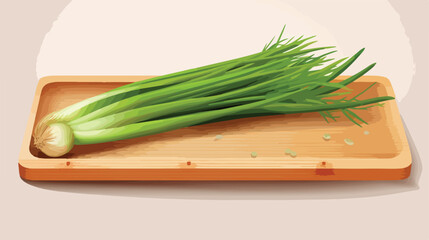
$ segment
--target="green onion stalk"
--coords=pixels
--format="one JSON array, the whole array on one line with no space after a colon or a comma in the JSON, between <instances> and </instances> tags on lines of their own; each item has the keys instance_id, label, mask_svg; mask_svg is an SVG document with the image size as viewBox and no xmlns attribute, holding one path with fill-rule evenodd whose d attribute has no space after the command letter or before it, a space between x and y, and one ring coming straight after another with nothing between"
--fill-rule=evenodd
<instances>
[{"instance_id":1,"label":"green onion stalk","mask_svg":"<svg viewBox=\"0 0 429 240\"><path fill-rule=\"evenodd\" d=\"M375 106L382 106L381 102L393 99L390 95L366 99L356 99L369 88L350 98L351 90L348 85L367 73L375 64L370 65L348 78L339 82L332 82L342 73L363 53L363 48L351 57L335 60L328 57L336 51L331 47L309 47L316 42L310 40L314 37L282 38L284 27L277 40L272 39L260 52L239 58L165 75L125 85L77 103L47 115L37 124L33 134L35 147L50 157L60 157L69 152L75 145L94 144L146 136L191 126L239 118L297 113L319 112L326 121L338 119L333 113L338 111L359 126L367 123L354 112ZM344 95L341 99L331 98ZM347 91L338 92L339 88Z\"/></svg>"}]
</instances>

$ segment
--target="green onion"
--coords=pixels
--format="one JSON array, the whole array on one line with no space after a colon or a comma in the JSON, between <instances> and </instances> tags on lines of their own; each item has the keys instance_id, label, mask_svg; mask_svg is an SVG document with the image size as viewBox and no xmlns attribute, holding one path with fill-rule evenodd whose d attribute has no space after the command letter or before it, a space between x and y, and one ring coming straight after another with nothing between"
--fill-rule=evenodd
<instances>
[{"instance_id":1,"label":"green onion","mask_svg":"<svg viewBox=\"0 0 429 240\"><path fill-rule=\"evenodd\" d=\"M223 136L221 135L216 135L215 138L215 140L219 140L223 138Z\"/></svg>"},{"instance_id":2,"label":"green onion","mask_svg":"<svg viewBox=\"0 0 429 240\"><path fill-rule=\"evenodd\" d=\"M289 155L293 157L296 157L297 156L296 152L290 149L286 149L285 152L285 154Z\"/></svg>"},{"instance_id":3,"label":"green onion","mask_svg":"<svg viewBox=\"0 0 429 240\"><path fill-rule=\"evenodd\" d=\"M348 138L347 138L343 140L345 141L344 142L348 145L354 145L354 144L353 140L352 140Z\"/></svg>"},{"instance_id":4,"label":"green onion","mask_svg":"<svg viewBox=\"0 0 429 240\"><path fill-rule=\"evenodd\" d=\"M362 54L363 49L348 59L333 60L328 58L334 51L316 54L332 47L307 48L316 41L309 42L311 38L283 39L281 33L277 41L268 43L261 52L243 57L149 79L125 85L94 97L85 100L48 115L37 124L33 134L35 146L47 155L53 157L61 156L71 150L74 145L93 144L146 136L191 126L239 118L296 113L319 112L326 121L339 118L332 113L339 112L358 125L367 123L354 112L381 104L379 102L395 99L389 96L366 99L357 99L366 89L352 98L346 98L352 91L348 85L369 71L375 64L370 65L354 75L340 82L331 82L346 70ZM348 90L346 92L334 92L340 89ZM296 153L290 150L289 154L294 157ZM341 99L335 98L344 95ZM326 62L332 62L325 66Z\"/></svg>"},{"instance_id":5,"label":"green onion","mask_svg":"<svg viewBox=\"0 0 429 240\"><path fill-rule=\"evenodd\" d=\"M332 139L331 138L331 135L327 133L323 135L323 139L328 140Z\"/></svg>"}]
</instances>

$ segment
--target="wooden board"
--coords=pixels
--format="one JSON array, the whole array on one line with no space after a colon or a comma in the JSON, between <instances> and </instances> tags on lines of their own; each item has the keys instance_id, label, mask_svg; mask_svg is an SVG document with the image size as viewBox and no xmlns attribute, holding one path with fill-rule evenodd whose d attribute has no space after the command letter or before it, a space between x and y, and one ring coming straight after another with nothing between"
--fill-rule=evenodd
<instances>
[{"instance_id":1,"label":"wooden board","mask_svg":"<svg viewBox=\"0 0 429 240\"><path fill-rule=\"evenodd\" d=\"M28 180L75 180L79 181L94 180L278 180L394 180L407 178L410 174L411 162L411 155L397 106L395 101L389 101L382 107L375 107L358 113L370 124L359 127L343 117L336 122L327 123L318 113L297 114L247 118L191 127L152 136L107 143L81 146L76 146L66 156L59 158L48 158L32 146L32 134L34 125L46 114L87 98L128 83L149 78L149 76L51 76L40 79L36 92L19 158L19 170L22 178ZM361 97L365 98L386 95L395 96L388 78L366 75L350 86L358 92L376 81L378 83ZM297 151L297 157L292 157L284 153L287 148ZM344 138L351 138L355 145L345 145ZM328 141L321 137L327 132L333 137ZM251 157L251 152L257 152L257 158ZM223 135L222 139L216 140L215 135ZM363 131L370 131L367 136Z\"/></svg>"}]
</instances>

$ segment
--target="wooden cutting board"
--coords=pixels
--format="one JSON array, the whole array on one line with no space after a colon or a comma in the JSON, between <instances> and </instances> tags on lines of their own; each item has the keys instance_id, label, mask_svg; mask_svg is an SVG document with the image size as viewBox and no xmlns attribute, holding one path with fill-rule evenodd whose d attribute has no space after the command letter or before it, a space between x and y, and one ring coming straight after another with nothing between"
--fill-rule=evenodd
<instances>
[{"instance_id":1,"label":"wooden cutting board","mask_svg":"<svg viewBox=\"0 0 429 240\"><path fill-rule=\"evenodd\" d=\"M66 155L60 158L48 158L32 146L32 133L35 125L44 115L74 103L128 83L149 78L151 76L51 76L40 79L36 92L19 158L19 171L22 179L55 181L118 180L394 180L408 178L411 167L411 154L396 102L390 100L382 107L374 107L358 113L369 124L362 127L355 125L343 116L336 122L328 123L317 113L282 115L241 119L190 127L152 136L107 143L81 146L76 146ZM385 95L395 96L388 78L366 75L350 86L357 93L376 81L375 86L360 97L364 98ZM296 157L285 154L285 149L291 149L297 153ZM353 139L354 145L345 144L345 138ZM325 133L332 135L330 140L322 139ZM251 152L256 152L258 157L252 157ZM223 139L216 139L216 135L222 135Z\"/></svg>"}]
</instances>

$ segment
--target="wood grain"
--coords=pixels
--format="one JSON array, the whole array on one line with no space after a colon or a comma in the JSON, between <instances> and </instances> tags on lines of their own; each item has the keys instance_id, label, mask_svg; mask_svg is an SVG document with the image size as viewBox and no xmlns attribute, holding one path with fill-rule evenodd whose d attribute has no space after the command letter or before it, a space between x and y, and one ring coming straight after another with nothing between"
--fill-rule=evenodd
<instances>
[{"instance_id":1,"label":"wood grain","mask_svg":"<svg viewBox=\"0 0 429 240\"><path fill-rule=\"evenodd\" d=\"M191 127L151 136L94 145L75 146L70 153L60 158L48 158L32 146L32 132L35 125L46 114L87 98L128 83L149 78L151 76L52 76L40 79L36 92L19 159L19 168L21 177L28 180L208 180L391 180L407 178L410 174L411 162L411 155L397 106L395 101L389 101L382 107L375 107L358 114L370 124L361 127L356 126L344 117L329 124L317 113L282 115L241 119ZM365 98L386 95L394 96L390 82L385 77L365 76L350 86L356 93L375 82L378 83L361 97ZM297 157L291 157L283 152L288 148L297 152ZM351 146L344 143L345 138L351 138L355 144ZM321 137L327 132L333 137L328 141ZM251 152L257 152L257 158L251 158ZM223 135L222 139L216 140L215 135ZM363 131L370 131L367 136ZM337 80L345 79L345 75Z\"/></svg>"}]
</instances>

